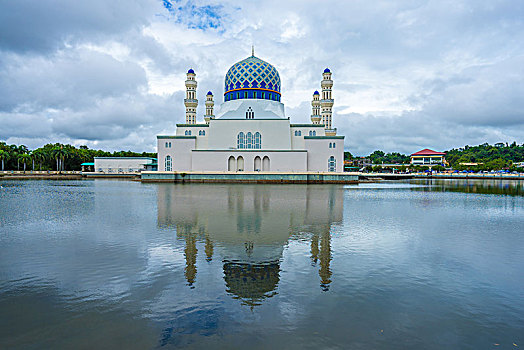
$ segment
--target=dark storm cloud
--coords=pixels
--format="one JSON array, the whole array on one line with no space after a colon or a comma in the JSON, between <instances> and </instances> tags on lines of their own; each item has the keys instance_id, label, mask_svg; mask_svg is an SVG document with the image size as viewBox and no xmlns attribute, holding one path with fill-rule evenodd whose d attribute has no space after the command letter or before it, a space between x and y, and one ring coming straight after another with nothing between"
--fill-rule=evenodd
<instances>
[{"instance_id":1,"label":"dark storm cloud","mask_svg":"<svg viewBox=\"0 0 524 350\"><path fill-rule=\"evenodd\" d=\"M136 94L140 87L147 87L147 80L143 68L135 63L118 61L109 55L88 50L79 50L75 51L60 52L51 57L35 56L30 57L4 54L0 71L0 102L0 110L9 111L16 109L23 109L29 111L38 111L44 109L53 109L68 108L75 109L88 107L99 99L127 94Z\"/></svg>"}]
</instances>

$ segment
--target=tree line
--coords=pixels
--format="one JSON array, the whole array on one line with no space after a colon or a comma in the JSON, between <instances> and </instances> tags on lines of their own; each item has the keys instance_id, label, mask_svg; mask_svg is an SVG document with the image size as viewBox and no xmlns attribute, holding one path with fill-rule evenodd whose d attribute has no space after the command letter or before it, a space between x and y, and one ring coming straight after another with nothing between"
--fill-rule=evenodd
<instances>
[{"instance_id":1,"label":"tree line","mask_svg":"<svg viewBox=\"0 0 524 350\"><path fill-rule=\"evenodd\" d=\"M56 143L54 144L47 144L42 147L32 150L24 145L7 144L6 142L0 142L0 150L1 170L35 170L44 171L51 170L55 171L76 170L81 170L81 163L94 162L94 157L147 157L156 158L156 153L152 153L144 152L140 153L129 151L116 151L112 152L90 149L86 146L79 146L78 148L72 145Z\"/></svg>"},{"instance_id":2,"label":"tree line","mask_svg":"<svg viewBox=\"0 0 524 350\"><path fill-rule=\"evenodd\" d=\"M510 144L506 143L499 143L492 145L486 143L476 146L471 146L467 145L463 147L444 151L446 155L445 157L451 168L458 170L475 170L475 171L508 169L513 170L521 170L515 167L515 163L524 162L524 144L520 145L515 142ZM365 157L372 163L377 166L381 164L396 164L408 166L410 162L410 156L396 152L388 153L378 150ZM345 152L345 160L357 159L350 152ZM465 165L468 163L475 163L478 165Z\"/></svg>"}]
</instances>

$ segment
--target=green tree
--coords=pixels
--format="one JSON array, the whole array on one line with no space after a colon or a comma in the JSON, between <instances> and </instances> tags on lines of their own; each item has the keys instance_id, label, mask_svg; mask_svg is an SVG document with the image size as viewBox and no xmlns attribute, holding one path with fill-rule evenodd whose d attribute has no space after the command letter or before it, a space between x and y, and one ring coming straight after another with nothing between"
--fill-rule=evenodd
<instances>
[{"instance_id":1,"label":"green tree","mask_svg":"<svg viewBox=\"0 0 524 350\"><path fill-rule=\"evenodd\" d=\"M45 151L41 148L38 148L32 152L33 158L33 160L36 160L39 164L39 169L41 172L42 168L42 162L46 160L47 159L47 155Z\"/></svg>"},{"instance_id":2,"label":"green tree","mask_svg":"<svg viewBox=\"0 0 524 350\"><path fill-rule=\"evenodd\" d=\"M5 160L10 158L10 155L8 151L3 149L0 149L0 156L2 163L2 171L4 171L4 164Z\"/></svg>"},{"instance_id":3,"label":"green tree","mask_svg":"<svg viewBox=\"0 0 524 350\"><path fill-rule=\"evenodd\" d=\"M26 167L27 163L31 161L31 155L27 153L22 153L24 154L20 154L18 158L23 162L23 166L24 172L26 171Z\"/></svg>"}]
</instances>

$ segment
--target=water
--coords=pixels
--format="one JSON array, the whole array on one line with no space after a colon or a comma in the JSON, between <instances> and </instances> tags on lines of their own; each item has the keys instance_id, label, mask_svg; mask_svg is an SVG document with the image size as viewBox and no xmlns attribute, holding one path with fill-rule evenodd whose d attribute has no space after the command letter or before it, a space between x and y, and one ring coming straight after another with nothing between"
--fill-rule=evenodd
<instances>
[{"instance_id":1,"label":"water","mask_svg":"<svg viewBox=\"0 0 524 350\"><path fill-rule=\"evenodd\" d=\"M524 346L524 199L521 183L508 181L471 181L449 180L398 182L352 185L301 185L143 184L129 181L89 180L81 181L0 181L0 348L17 349L169 348L404 349L513 349Z\"/></svg>"}]
</instances>

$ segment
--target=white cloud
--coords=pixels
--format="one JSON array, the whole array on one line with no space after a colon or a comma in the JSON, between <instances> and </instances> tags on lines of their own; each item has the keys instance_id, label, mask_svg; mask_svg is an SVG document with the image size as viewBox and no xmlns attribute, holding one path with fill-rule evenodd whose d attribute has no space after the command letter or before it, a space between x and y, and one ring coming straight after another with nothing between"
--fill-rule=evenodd
<instances>
[{"instance_id":1,"label":"white cloud","mask_svg":"<svg viewBox=\"0 0 524 350\"><path fill-rule=\"evenodd\" d=\"M385 1L322 2L274 1L262 5L248 1L173 1L169 10L158 0L72 2L60 0L34 2L22 0L0 4L0 45L0 139L36 146L46 142L69 142L113 149L154 150L156 134L174 132L175 123L184 121L183 96L185 73L190 66L197 71L199 101L203 101L207 90L214 91L216 102L221 103L224 74L233 63L248 56L253 43L257 56L276 66L280 73L286 113L296 122L309 121L311 92L320 88L321 71L327 66L333 71L335 106L334 124L346 138L346 148L356 154L366 154L376 149L409 153L425 146L441 150L468 144L504 141L524 143L524 100L524 7L509 1L411 1L400 3ZM198 111L201 119L204 111L202 102Z\"/></svg>"}]
</instances>

